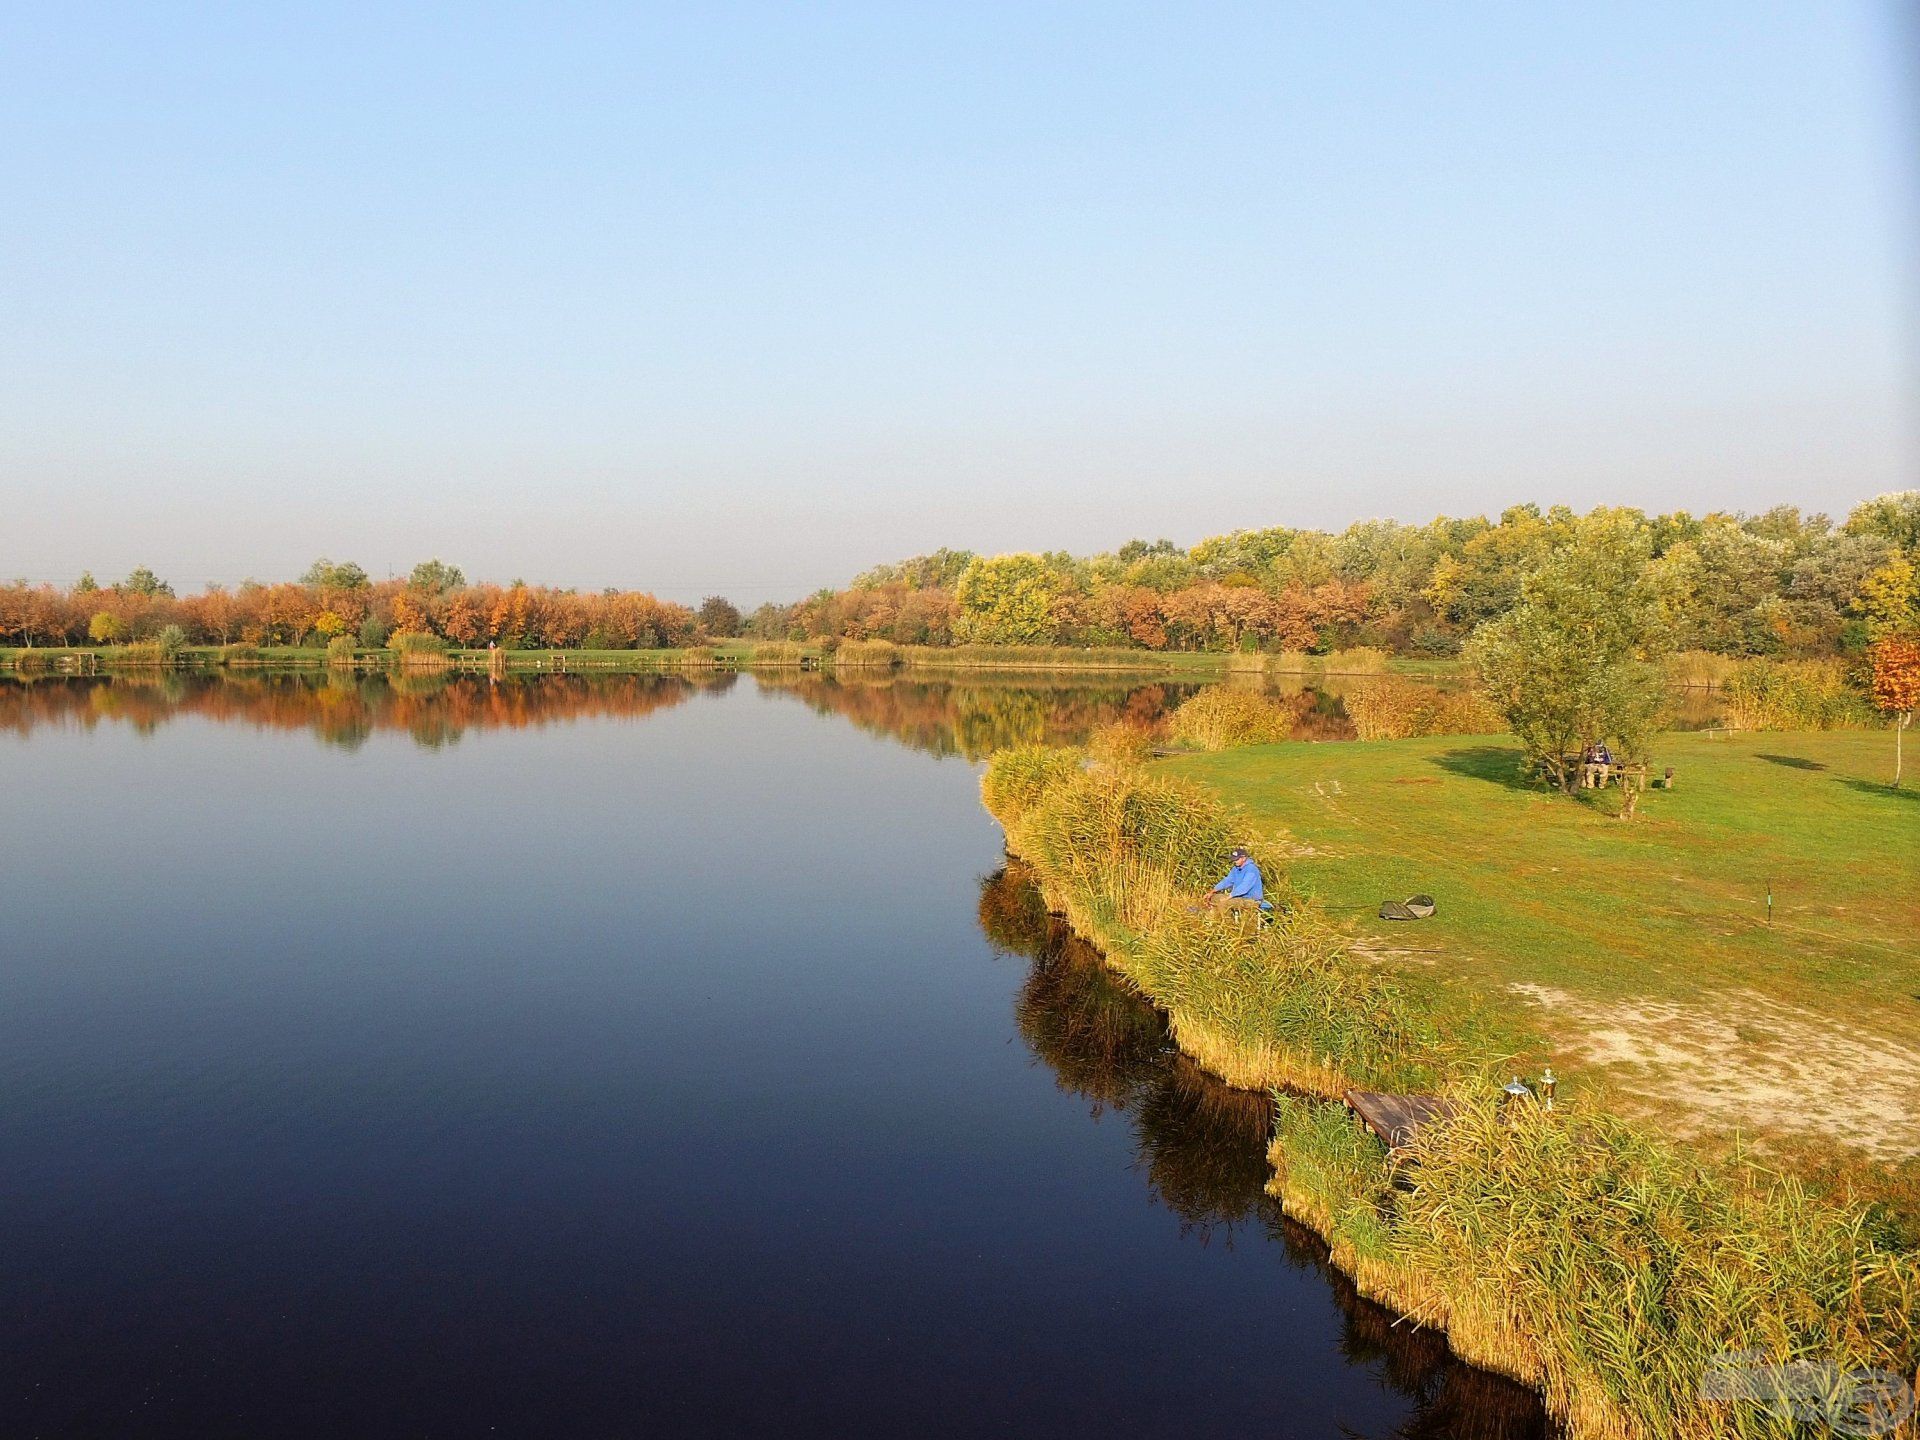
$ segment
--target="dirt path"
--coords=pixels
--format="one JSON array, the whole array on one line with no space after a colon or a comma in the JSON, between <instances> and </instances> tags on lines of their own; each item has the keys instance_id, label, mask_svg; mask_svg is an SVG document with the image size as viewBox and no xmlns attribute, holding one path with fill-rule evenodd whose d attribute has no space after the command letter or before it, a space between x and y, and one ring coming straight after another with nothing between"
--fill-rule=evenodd
<instances>
[{"instance_id":1,"label":"dirt path","mask_svg":"<svg viewBox=\"0 0 1920 1440\"><path fill-rule=\"evenodd\" d=\"M1600 1070L1622 1094L1648 1102L1669 1122L1690 1133L1741 1131L1812 1136L1837 1141L1879 1158L1895 1160L1920 1152L1920 1051L1749 991L1724 992L1711 1006L1651 1001L1597 1002L1546 986L1517 983L1509 988L1545 1011L1545 1028L1570 1053Z\"/></svg>"}]
</instances>

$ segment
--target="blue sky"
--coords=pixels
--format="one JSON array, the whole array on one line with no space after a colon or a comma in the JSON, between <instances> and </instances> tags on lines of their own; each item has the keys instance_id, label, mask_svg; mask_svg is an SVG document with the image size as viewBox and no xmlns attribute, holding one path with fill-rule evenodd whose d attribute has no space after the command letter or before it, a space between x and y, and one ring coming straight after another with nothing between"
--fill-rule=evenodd
<instances>
[{"instance_id":1,"label":"blue sky","mask_svg":"<svg viewBox=\"0 0 1920 1440\"><path fill-rule=\"evenodd\" d=\"M1234 527L1494 511L1519 499L1756 510L1781 501L1832 511L1915 480L1916 114L1910 29L1896 2L1576 4L298 6L255 4L0 6L0 573L58 580L150 563L177 583L290 576L321 552L385 573L438 553L479 576L780 598L934 546L1102 549L1137 535L1190 541Z\"/></svg>"}]
</instances>

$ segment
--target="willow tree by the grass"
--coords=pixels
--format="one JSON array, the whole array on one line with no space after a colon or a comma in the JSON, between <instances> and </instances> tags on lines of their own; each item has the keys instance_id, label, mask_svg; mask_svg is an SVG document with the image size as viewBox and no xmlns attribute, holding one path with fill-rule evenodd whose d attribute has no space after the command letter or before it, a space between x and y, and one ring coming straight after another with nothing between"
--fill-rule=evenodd
<instances>
[{"instance_id":1,"label":"willow tree by the grass","mask_svg":"<svg viewBox=\"0 0 1920 1440\"><path fill-rule=\"evenodd\" d=\"M1669 647L1665 611L1648 574L1649 542L1645 532L1607 513L1581 521L1570 543L1555 551L1522 581L1518 605L1477 629L1467 651L1486 693L1525 748L1528 764L1570 794L1578 783L1587 747L1605 743L1620 765L1642 766L1666 706L1667 692L1659 661ZM1636 791L1626 787L1624 815L1632 815Z\"/></svg>"}]
</instances>

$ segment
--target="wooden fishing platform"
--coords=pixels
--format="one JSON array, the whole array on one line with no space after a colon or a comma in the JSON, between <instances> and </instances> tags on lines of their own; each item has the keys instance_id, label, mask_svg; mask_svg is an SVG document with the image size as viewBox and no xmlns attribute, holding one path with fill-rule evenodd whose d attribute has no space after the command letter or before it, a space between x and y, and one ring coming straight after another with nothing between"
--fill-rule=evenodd
<instances>
[{"instance_id":1,"label":"wooden fishing platform","mask_svg":"<svg viewBox=\"0 0 1920 1440\"><path fill-rule=\"evenodd\" d=\"M1412 1143L1422 1126L1442 1123L1453 1116L1458 1108L1455 1102L1432 1096L1387 1094L1350 1089L1344 1092L1343 1101L1359 1118L1366 1128L1386 1143L1391 1151L1397 1151Z\"/></svg>"}]
</instances>

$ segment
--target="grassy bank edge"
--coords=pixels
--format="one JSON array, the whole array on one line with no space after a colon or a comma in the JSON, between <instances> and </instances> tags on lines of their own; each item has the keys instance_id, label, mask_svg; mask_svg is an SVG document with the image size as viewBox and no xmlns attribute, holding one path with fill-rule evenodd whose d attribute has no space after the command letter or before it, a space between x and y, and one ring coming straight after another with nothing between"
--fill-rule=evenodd
<instances>
[{"instance_id":1,"label":"grassy bank edge","mask_svg":"<svg viewBox=\"0 0 1920 1440\"><path fill-rule=\"evenodd\" d=\"M1368 1054L1380 1038L1421 1048L1437 1030L1418 991L1360 995L1361 1004L1401 1008L1384 1027L1338 1027L1360 1053L1328 1054L1323 1012L1338 996L1316 995L1298 1040L1245 1022L1222 1024L1202 1012L1210 1000L1165 983L1170 947L1232 983L1264 984L1272 964L1231 969L1232 927L1150 921L1192 877L1165 848L1169 840L1198 847L1203 869L1235 829L1217 798L1172 780L1106 778L1078 752L1030 750L997 755L983 778L983 798L1049 904L1132 985L1166 1013L1175 1044L1229 1085L1276 1090L1272 1193L1328 1243L1334 1261L1365 1295L1442 1330L1461 1357L1534 1386L1574 1436L1616 1437L1791 1434L1791 1424L1760 1407L1725 1407L1701 1393L1714 1358L1731 1350L1757 1350L1776 1366L1815 1361L1839 1376L1879 1369L1910 1377L1920 1356L1920 1262L1868 1235L1862 1217L1745 1162L1705 1162L1613 1115L1533 1112L1515 1126L1490 1101L1492 1056ZM1401 1088L1422 1080L1467 1102L1459 1120L1420 1139L1410 1169L1388 1172L1379 1148L1332 1099L1348 1088ZM1280 927L1281 969L1290 945L1339 961L1339 940L1310 915ZM1194 814L1169 820L1186 794Z\"/></svg>"}]
</instances>

